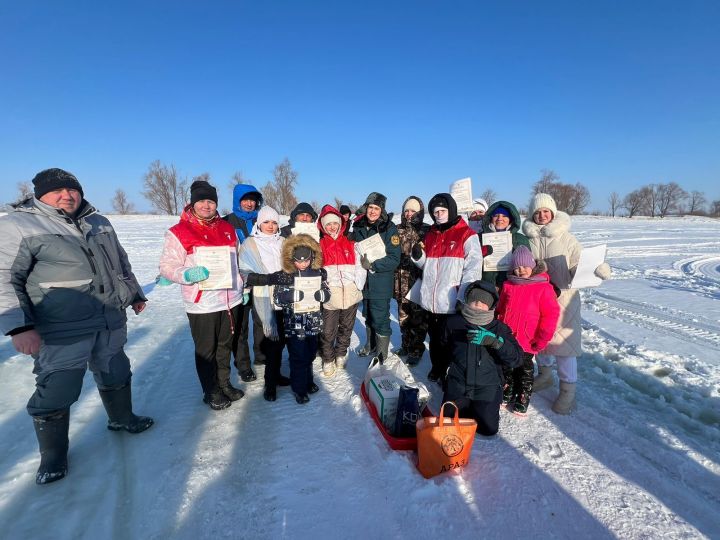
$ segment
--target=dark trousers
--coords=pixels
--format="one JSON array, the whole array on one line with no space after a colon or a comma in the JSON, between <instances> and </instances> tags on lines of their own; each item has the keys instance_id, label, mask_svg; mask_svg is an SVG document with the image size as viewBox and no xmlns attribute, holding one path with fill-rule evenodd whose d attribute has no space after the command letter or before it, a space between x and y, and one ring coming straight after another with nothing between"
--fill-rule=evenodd
<instances>
[{"instance_id":1,"label":"dark trousers","mask_svg":"<svg viewBox=\"0 0 720 540\"><path fill-rule=\"evenodd\" d=\"M338 310L322 309L323 329L320 341L320 345L321 355L324 362L332 362L339 356L346 356L350 343L358 306L356 304L345 309Z\"/></svg>"},{"instance_id":2,"label":"dark trousers","mask_svg":"<svg viewBox=\"0 0 720 540\"><path fill-rule=\"evenodd\" d=\"M363 299L363 313L365 320L366 327L371 328L377 335L387 336L391 336L390 317L390 298L385 299Z\"/></svg>"},{"instance_id":3,"label":"dark trousers","mask_svg":"<svg viewBox=\"0 0 720 540\"><path fill-rule=\"evenodd\" d=\"M36 376L36 388L27 405L27 411L32 416L48 416L68 408L79 399L85 373L88 368L92 371L98 389L102 391L120 389L131 381L130 362L123 349L127 339L127 331L124 325L121 329L99 331L77 338L75 342L64 344L50 344L42 342L39 353L34 356L34 367L33 372Z\"/></svg>"},{"instance_id":4,"label":"dark trousers","mask_svg":"<svg viewBox=\"0 0 720 540\"><path fill-rule=\"evenodd\" d=\"M290 374L291 387L292 391L300 395L307 395L309 386L313 383L313 378L312 363L317 352L318 344L318 336L307 336L303 339L293 336L286 339L289 356Z\"/></svg>"},{"instance_id":5,"label":"dark trousers","mask_svg":"<svg viewBox=\"0 0 720 540\"><path fill-rule=\"evenodd\" d=\"M251 360L249 348L249 325L250 319L252 319L253 329L253 352L256 365L265 364L265 355L262 350L260 344L264 337L262 323L256 311L253 307L251 300L248 304L242 307L243 316L239 331L233 344L234 363L239 373L251 368Z\"/></svg>"},{"instance_id":6,"label":"dark trousers","mask_svg":"<svg viewBox=\"0 0 720 540\"><path fill-rule=\"evenodd\" d=\"M282 357L282 352L286 342L284 336L283 316L281 311L273 311L276 323L279 337L275 340L264 336L259 340L260 349L265 358L265 374L264 376L265 386L272 389L276 388L280 374L280 370Z\"/></svg>"},{"instance_id":7,"label":"dark trousers","mask_svg":"<svg viewBox=\"0 0 720 540\"><path fill-rule=\"evenodd\" d=\"M446 393L443 397L443 402L450 400L455 402L459 410L460 417L476 419L477 425L476 432L482 435L489 436L497 434L499 427L499 407L502 400L502 388L498 386L495 398L490 401L472 400L466 397L461 397L454 399ZM450 408L445 409L446 414L454 414L454 409Z\"/></svg>"},{"instance_id":8,"label":"dark trousers","mask_svg":"<svg viewBox=\"0 0 720 540\"><path fill-rule=\"evenodd\" d=\"M505 378L505 384L509 384L513 390L512 395L517 396L524 393L528 399L532 394L534 375L534 369L533 362L534 354L523 351L523 362L521 366L511 369L503 366L503 374Z\"/></svg>"},{"instance_id":9,"label":"dark trousers","mask_svg":"<svg viewBox=\"0 0 720 540\"><path fill-rule=\"evenodd\" d=\"M238 305L229 310L203 314L187 313L192 337L195 345L195 363L198 376L204 393L208 394L217 392L219 388L227 386L230 378L230 357L233 346L234 334L238 327L237 323L242 321L242 306Z\"/></svg>"},{"instance_id":10,"label":"dark trousers","mask_svg":"<svg viewBox=\"0 0 720 540\"><path fill-rule=\"evenodd\" d=\"M449 314L440 314L428 313L429 350L432 368L436 373L445 375L450 362L450 353L445 336L445 330L446 324Z\"/></svg>"},{"instance_id":11,"label":"dark trousers","mask_svg":"<svg viewBox=\"0 0 720 540\"><path fill-rule=\"evenodd\" d=\"M398 312L399 324L402 336L402 347L412 356L421 357L426 349L424 342L428 329L428 312L419 305L413 302L403 300L398 302Z\"/></svg>"}]
</instances>

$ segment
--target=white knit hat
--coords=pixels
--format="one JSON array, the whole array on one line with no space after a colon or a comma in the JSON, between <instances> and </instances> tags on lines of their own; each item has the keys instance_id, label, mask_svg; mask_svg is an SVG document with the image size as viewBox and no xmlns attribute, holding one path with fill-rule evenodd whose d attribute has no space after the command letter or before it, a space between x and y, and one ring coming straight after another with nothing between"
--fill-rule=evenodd
<instances>
[{"instance_id":1,"label":"white knit hat","mask_svg":"<svg viewBox=\"0 0 720 540\"><path fill-rule=\"evenodd\" d=\"M557 211L556 203L551 195L544 193L538 193L531 199L528 210L528 215L531 216L538 210L544 208L550 210L554 217Z\"/></svg>"},{"instance_id":2,"label":"white knit hat","mask_svg":"<svg viewBox=\"0 0 720 540\"><path fill-rule=\"evenodd\" d=\"M259 211L257 217L257 224L263 223L267 221L274 221L279 224L280 221L278 212L270 206L263 206Z\"/></svg>"},{"instance_id":3,"label":"white knit hat","mask_svg":"<svg viewBox=\"0 0 720 540\"><path fill-rule=\"evenodd\" d=\"M405 204L403 208L403 212L406 210L412 210L416 212L419 212L421 208L420 204L418 200L414 198L409 198Z\"/></svg>"},{"instance_id":4,"label":"white knit hat","mask_svg":"<svg viewBox=\"0 0 720 540\"><path fill-rule=\"evenodd\" d=\"M338 223L340 226L342 223L341 217L336 214L331 212L324 215L321 219L321 224L324 230L329 223Z\"/></svg>"},{"instance_id":5,"label":"white knit hat","mask_svg":"<svg viewBox=\"0 0 720 540\"><path fill-rule=\"evenodd\" d=\"M478 211L487 212L487 210L489 206L487 202L483 199L481 198L477 198L473 200L473 211Z\"/></svg>"}]
</instances>

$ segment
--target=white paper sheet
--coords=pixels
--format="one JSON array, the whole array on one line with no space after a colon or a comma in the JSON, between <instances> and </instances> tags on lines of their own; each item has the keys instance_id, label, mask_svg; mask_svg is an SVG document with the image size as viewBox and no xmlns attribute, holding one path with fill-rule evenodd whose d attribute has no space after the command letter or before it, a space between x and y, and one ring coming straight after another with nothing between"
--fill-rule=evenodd
<instances>
[{"instance_id":1,"label":"white paper sheet","mask_svg":"<svg viewBox=\"0 0 720 540\"><path fill-rule=\"evenodd\" d=\"M492 253L484 257L483 262L483 269L487 271L506 271L510 270L512 254L512 234L508 231L491 233L483 233L481 237L483 246L492 246Z\"/></svg>"},{"instance_id":2,"label":"white paper sheet","mask_svg":"<svg viewBox=\"0 0 720 540\"><path fill-rule=\"evenodd\" d=\"M607 244L600 245L588 248L583 247L578 265L573 279L569 288L578 289L592 287L597 287L602 283L602 279L595 276L594 271L599 265L605 261Z\"/></svg>"},{"instance_id":3,"label":"white paper sheet","mask_svg":"<svg viewBox=\"0 0 720 540\"><path fill-rule=\"evenodd\" d=\"M320 232L318 228L316 223L296 222L291 230L291 235L302 234L307 234L314 238L315 240L319 242L320 236L319 237Z\"/></svg>"},{"instance_id":4,"label":"white paper sheet","mask_svg":"<svg viewBox=\"0 0 720 540\"><path fill-rule=\"evenodd\" d=\"M471 178L469 177L454 181L450 186L450 193L456 203L458 213L465 212L471 212L473 209L472 184Z\"/></svg>"},{"instance_id":5,"label":"white paper sheet","mask_svg":"<svg viewBox=\"0 0 720 540\"><path fill-rule=\"evenodd\" d=\"M302 313L316 311L320 310L320 303L314 299L314 295L321 287L321 279L320 275L315 277L294 277L294 287L296 291L303 291L303 298L300 302L295 302L293 308L296 313Z\"/></svg>"},{"instance_id":6,"label":"white paper sheet","mask_svg":"<svg viewBox=\"0 0 720 540\"><path fill-rule=\"evenodd\" d=\"M235 287L235 280L236 276L232 269L232 257L235 251L229 246L196 246L194 252L194 258L196 265L206 267L209 272L209 278L198 283L200 290L207 290L230 289Z\"/></svg>"},{"instance_id":7,"label":"white paper sheet","mask_svg":"<svg viewBox=\"0 0 720 540\"><path fill-rule=\"evenodd\" d=\"M374 234L368 238L357 243L358 248L360 251L361 255L366 255L369 261L373 262L386 256L386 251L385 244L380 234Z\"/></svg>"}]
</instances>

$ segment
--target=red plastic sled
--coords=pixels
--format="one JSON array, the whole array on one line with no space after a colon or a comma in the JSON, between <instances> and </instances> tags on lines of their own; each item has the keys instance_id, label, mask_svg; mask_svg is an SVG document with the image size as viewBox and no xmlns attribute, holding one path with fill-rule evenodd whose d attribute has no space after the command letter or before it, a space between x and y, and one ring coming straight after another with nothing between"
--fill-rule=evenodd
<instances>
[{"instance_id":1,"label":"red plastic sled","mask_svg":"<svg viewBox=\"0 0 720 540\"><path fill-rule=\"evenodd\" d=\"M374 404L370 401L365 389L364 381L360 388L360 394L372 418L383 436L393 450L408 450L417 451L417 437L402 438L398 438L391 435L384 426L378 414ZM420 414L425 417L434 416L427 405Z\"/></svg>"}]
</instances>

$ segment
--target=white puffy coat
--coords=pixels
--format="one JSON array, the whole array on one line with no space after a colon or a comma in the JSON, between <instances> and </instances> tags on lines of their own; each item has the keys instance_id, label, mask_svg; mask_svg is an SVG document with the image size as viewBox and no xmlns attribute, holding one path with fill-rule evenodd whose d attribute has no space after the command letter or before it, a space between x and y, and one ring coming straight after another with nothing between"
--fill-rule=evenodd
<instances>
[{"instance_id":1,"label":"white puffy coat","mask_svg":"<svg viewBox=\"0 0 720 540\"><path fill-rule=\"evenodd\" d=\"M545 225L538 225L528 218L523 222L522 231L528 237L533 255L537 259L543 259L547 265L551 282L561 290L558 300L561 309L557 327L553 337L541 354L561 356L580 356L582 352L581 329L581 301L578 290L569 288L579 261L582 247L574 235L570 232L571 220L568 214L558 210L552 221Z\"/></svg>"}]
</instances>

